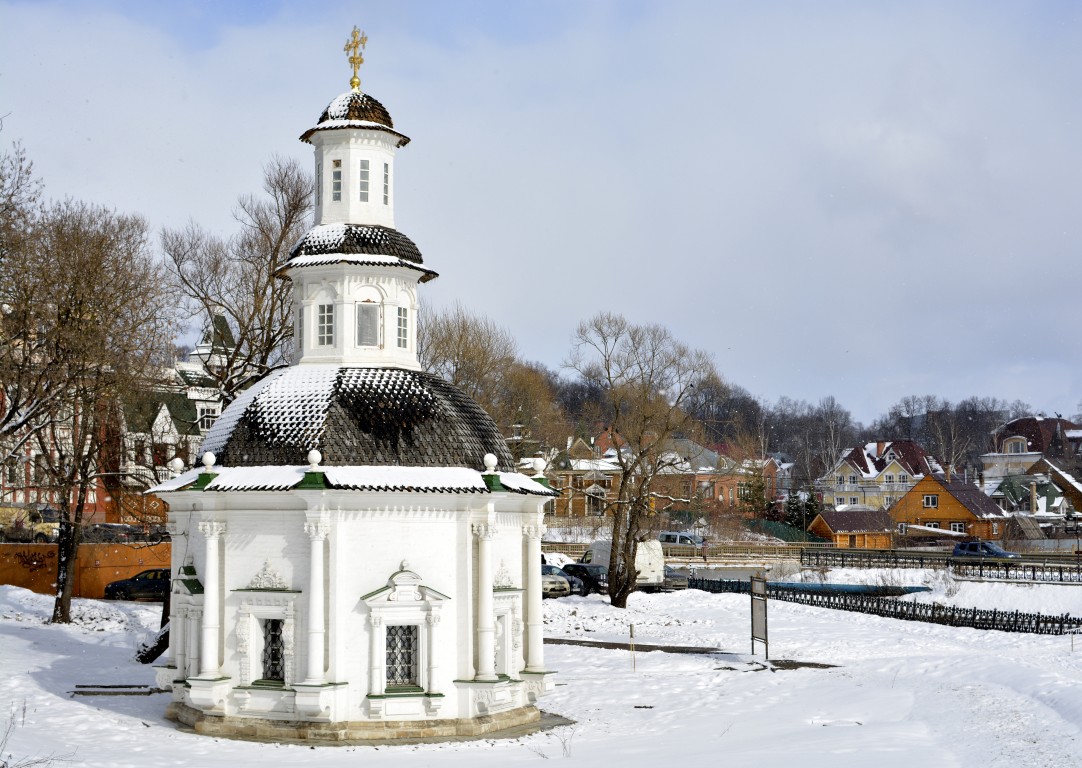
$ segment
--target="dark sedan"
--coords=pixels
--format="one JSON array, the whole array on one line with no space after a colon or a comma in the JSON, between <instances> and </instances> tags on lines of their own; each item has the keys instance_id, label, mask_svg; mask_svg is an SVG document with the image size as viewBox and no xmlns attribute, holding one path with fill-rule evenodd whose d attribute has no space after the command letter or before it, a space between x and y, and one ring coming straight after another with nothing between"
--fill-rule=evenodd
<instances>
[{"instance_id":1,"label":"dark sedan","mask_svg":"<svg viewBox=\"0 0 1082 768\"><path fill-rule=\"evenodd\" d=\"M608 593L607 567L598 564L570 563L563 567L564 571L582 581L586 588L586 594L593 592L604 594Z\"/></svg>"},{"instance_id":2,"label":"dark sedan","mask_svg":"<svg viewBox=\"0 0 1082 768\"><path fill-rule=\"evenodd\" d=\"M106 585L104 592L105 599L128 600L144 599L148 600L163 601L169 592L171 581L171 576L169 568L157 568L144 571L130 578L112 582Z\"/></svg>"}]
</instances>

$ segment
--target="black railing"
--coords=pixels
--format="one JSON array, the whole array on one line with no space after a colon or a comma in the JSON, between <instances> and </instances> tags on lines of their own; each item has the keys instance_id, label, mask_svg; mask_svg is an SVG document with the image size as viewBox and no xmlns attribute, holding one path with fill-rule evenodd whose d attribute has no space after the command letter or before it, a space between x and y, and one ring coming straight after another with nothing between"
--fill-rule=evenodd
<instances>
[{"instance_id":1,"label":"black railing","mask_svg":"<svg viewBox=\"0 0 1082 768\"><path fill-rule=\"evenodd\" d=\"M1057 616L1017 611L988 610L910 601L900 601L894 598L852 593L803 591L789 587L783 588L767 584L768 598L818 607L851 611L903 620L926 622L952 626L1035 634L1061 635L1079 631L1082 627L1082 617L1073 617L1068 614ZM716 593L749 593L751 582L740 580L721 580L690 578L689 588Z\"/></svg>"},{"instance_id":2,"label":"black railing","mask_svg":"<svg viewBox=\"0 0 1082 768\"><path fill-rule=\"evenodd\" d=\"M956 558L940 553L887 550L835 549L806 549L801 551L800 561L803 567L910 568L950 568L954 574L962 577L1058 583L1082 583L1082 567L1076 562L1062 558L1036 559Z\"/></svg>"}]
</instances>

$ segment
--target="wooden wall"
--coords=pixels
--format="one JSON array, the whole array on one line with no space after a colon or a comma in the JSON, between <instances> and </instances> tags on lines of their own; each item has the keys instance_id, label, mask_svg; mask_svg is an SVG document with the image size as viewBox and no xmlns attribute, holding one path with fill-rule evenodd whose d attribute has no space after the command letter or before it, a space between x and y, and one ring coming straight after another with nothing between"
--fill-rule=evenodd
<instances>
[{"instance_id":1,"label":"wooden wall","mask_svg":"<svg viewBox=\"0 0 1082 768\"><path fill-rule=\"evenodd\" d=\"M88 598L103 598L105 584L129 577L149 568L171 567L171 543L156 544L81 544L77 560L73 596ZM21 587L43 594L55 594L57 546L53 544L20 544L0 543L0 583Z\"/></svg>"}]
</instances>

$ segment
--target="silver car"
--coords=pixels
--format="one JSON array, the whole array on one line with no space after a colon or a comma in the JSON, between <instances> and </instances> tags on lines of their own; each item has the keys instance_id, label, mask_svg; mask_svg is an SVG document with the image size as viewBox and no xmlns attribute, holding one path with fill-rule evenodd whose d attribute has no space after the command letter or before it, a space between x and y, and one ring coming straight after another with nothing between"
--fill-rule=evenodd
<instances>
[{"instance_id":1,"label":"silver car","mask_svg":"<svg viewBox=\"0 0 1082 768\"><path fill-rule=\"evenodd\" d=\"M571 595L571 588L569 582L562 576L558 574L559 569L554 566L548 565L542 565L542 596L546 598L549 597L561 597Z\"/></svg>"}]
</instances>

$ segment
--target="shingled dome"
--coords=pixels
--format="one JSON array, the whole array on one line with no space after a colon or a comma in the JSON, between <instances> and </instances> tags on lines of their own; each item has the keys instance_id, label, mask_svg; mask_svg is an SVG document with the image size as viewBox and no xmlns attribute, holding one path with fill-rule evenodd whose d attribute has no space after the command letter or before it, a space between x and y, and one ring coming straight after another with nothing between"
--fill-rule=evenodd
<instances>
[{"instance_id":1,"label":"shingled dome","mask_svg":"<svg viewBox=\"0 0 1082 768\"><path fill-rule=\"evenodd\" d=\"M333 100L322 113L315 127L307 131L300 137L302 141L307 141L314 132L327 129L356 127L382 130L395 136L399 139L397 146L402 147L409 143L409 138L393 130L393 122L389 113L381 103L370 95L355 90L340 95Z\"/></svg>"},{"instance_id":2,"label":"shingled dome","mask_svg":"<svg viewBox=\"0 0 1082 768\"><path fill-rule=\"evenodd\" d=\"M483 468L485 453L496 455L499 469L511 472L514 462L495 423L475 402L442 379L427 373L396 368L368 368L333 365L301 365L274 371L244 393L226 409L207 434L202 450L213 452L221 466L282 466L306 464L309 450L320 450L324 466L407 466Z\"/></svg>"}]
</instances>

